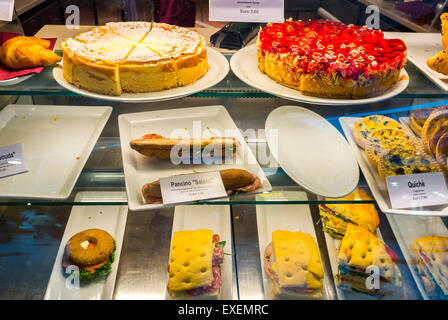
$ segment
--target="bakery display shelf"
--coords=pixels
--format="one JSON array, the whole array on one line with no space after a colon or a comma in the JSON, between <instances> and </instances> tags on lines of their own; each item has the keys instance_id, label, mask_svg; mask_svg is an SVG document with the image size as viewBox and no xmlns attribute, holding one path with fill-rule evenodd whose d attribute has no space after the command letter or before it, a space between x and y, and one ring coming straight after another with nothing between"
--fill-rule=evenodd
<instances>
[{"instance_id":1,"label":"bakery display shelf","mask_svg":"<svg viewBox=\"0 0 448 320\"><path fill-rule=\"evenodd\" d=\"M52 67L45 67L42 72L16 85L4 86L0 86L0 95L20 95L43 96L71 96L75 97L80 95L68 90L61 86L54 80L52 72ZM188 97L213 98L275 98L275 96L249 86L242 81L230 70L226 77L221 82L210 88L194 94ZM448 96L448 92L442 90L425 77L425 75L414 65L408 61L405 67L410 79L408 87L395 98L443 98ZM233 54L231 53L223 53L229 62Z\"/></svg>"},{"instance_id":2,"label":"bakery display shelf","mask_svg":"<svg viewBox=\"0 0 448 320\"><path fill-rule=\"evenodd\" d=\"M123 170L119 169L101 170L84 169L81 174L71 194L67 199L59 200L13 199L15 198L0 198L0 207L5 206L9 207L14 206L93 206L105 205L110 206L128 205ZM306 190L291 180L285 172L280 168L262 168L262 169L272 186L272 192L261 193L257 197L253 194L239 194L232 198L225 198L213 200L203 200L189 205L245 205L249 204L266 205L274 205L283 204L287 205L332 203L336 204L349 203L375 203L375 200L337 200L325 199ZM89 191L92 196L88 199L83 199L83 202L76 201L75 196L77 192ZM300 196L290 196L296 192L307 192L308 198L306 199ZM359 186L366 188L367 186L363 180L360 180Z\"/></svg>"}]
</instances>

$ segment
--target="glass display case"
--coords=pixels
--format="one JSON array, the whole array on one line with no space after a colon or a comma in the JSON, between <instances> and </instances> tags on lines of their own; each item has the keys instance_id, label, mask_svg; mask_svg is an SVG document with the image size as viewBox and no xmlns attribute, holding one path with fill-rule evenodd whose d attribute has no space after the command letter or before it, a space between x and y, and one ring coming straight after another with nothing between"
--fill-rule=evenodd
<instances>
[{"instance_id":1,"label":"glass display case","mask_svg":"<svg viewBox=\"0 0 448 320\"><path fill-rule=\"evenodd\" d=\"M445 206L412 208L393 213L389 200L374 181L377 177L356 152L356 143L352 141L347 146L353 157L359 177L350 190L358 190L358 197L324 196L305 183L299 183L300 176L290 168L310 156L300 136L287 142L304 150L290 150L298 157L287 164L271 152L267 128L269 115L279 107L288 106L302 107L319 115L335 129L334 135L348 139L345 119L361 118L373 115L383 115L403 123L413 110L447 105L448 92L431 80L412 58L405 64L407 86L396 95L368 103L320 103L312 99L300 101L286 98L286 93L258 89L236 75L231 59L237 54L237 50L215 48L227 61L231 67L223 79L211 87L173 99L139 102L131 102L89 97L68 89L55 80L52 65L22 82L0 86L0 109L9 121L27 120L23 126L19 123L5 131L7 121L0 118L0 146L5 146L23 131L32 131L37 144L29 159L39 156L39 147L44 153L51 138L46 135L52 131L64 147L39 168L29 167L45 176L35 177L33 191L44 195L46 190L40 190L39 183L52 190L49 181L73 179L74 187L63 185L68 195L25 196L20 185L3 185L0 205L0 299L89 299L167 299L167 284L170 278L167 268L169 263L173 232L194 227L196 220L217 218L220 222L221 240L227 241L224 247L223 293L227 299L240 300L272 299L266 274L266 247L274 230L293 230L311 234L315 241L322 265L323 298L333 300L356 299L395 299L414 300L447 298L441 286L448 277L442 267L439 281L427 277L410 248L411 242L428 235L448 237ZM129 175L123 141L123 124L128 114L141 113L141 121L158 119L159 115L184 119L187 127L195 120L195 109L222 106L241 133L245 145L260 167L259 176L266 179L271 187L261 193L237 193L229 197L198 201L188 204L131 210ZM384 252L394 251L395 255L390 263L399 267L392 282L401 278L400 292L394 296L376 289L376 294L353 293L337 284L344 258L338 254L342 240L323 231L325 217L320 211L327 209L335 215L337 208L350 211L343 222L356 224L348 216L377 209L379 220L368 243L380 246ZM117 249L112 271L105 280L90 284L91 291L61 290L67 283L61 263L66 241L75 233L96 225L99 220L115 232ZM74 31L63 26L44 25L35 36L42 38L57 38L55 52L62 56L61 41L67 37L90 30L94 26L84 26ZM91 144L91 152L87 151L75 159L84 162L79 173L64 173L66 155L72 156L70 148L76 148L74 136L86 136L86 145ZM90 115L90 107L109 106L110 116ZM220 27L196 27L195 29L208 40ZM87 134L91 117L101 118L104 126ZM327 169L327 165L314 158L314 174ZM432 258L446 267L446 247L440 255ZM319 148L322 138L317 134L308 138ZM64 110L59 113L53 108L76 105L76 110ZM331 156L319 149L331 168ZM55 131L49 127L61 122L65 123ZM318 132L323 122L310 125ZM139 119L137 114L131 125L138 126ZM321 185L334 183L324 177ZM42 123L42 117L47 117L52 123ZM353 235L354 239L365 239L360 235ZM70 125L77 122L79 130ZM162 162L155 163L168 170ZM134 166L142 165L137 158ZM417 33L424 41L425 34ZM346 181L335 181L342 186ZM431 285L440 287L431 291ZM367 5L371 1L358 1ZM409 37L407 44L414 44ZM143 170L151 170L143 164ZM28 122L27 117L36 119Z\"/></svg>"}]
</instances>

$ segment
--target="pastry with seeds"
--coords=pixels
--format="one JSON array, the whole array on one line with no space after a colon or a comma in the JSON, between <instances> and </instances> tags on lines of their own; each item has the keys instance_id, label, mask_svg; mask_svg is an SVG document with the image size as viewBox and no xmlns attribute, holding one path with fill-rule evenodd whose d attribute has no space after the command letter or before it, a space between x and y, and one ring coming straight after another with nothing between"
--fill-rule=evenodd
<instances>
[{"instance_id":1,"label":"pastry with seeds","mask_svg":"<svg viewBox=\"0 0 448 320\"><path fill-rule=\"evenodd\" d=\"M272 233L272 241L266 248L264 254L264 270L270 281L271 290L269 299L322 299L322 286L324 275L319 252L317 244L311 235L300 232L283 231L277 230Z\"/></svg>"},{"instance_id":2,"label":"pastry with seeds","mask_svg":"<svg viewBox=\"0 0 448 320\"><path fill-rule=\"evenodd\" d=\"M338 286L343 289L349 290L354 293L360 293L380 297L388 296L397 298L402 295L402 278L401 273L396 263L398 259L395 253L383 242L362 226L357 226L349 224L345 235L340 243L338 255L338 273L335 277ZM366 285L367 279L372 273L369 269L372 265L377 267L379 271L379 285L376 289L375 286L369 287Z\"/></svg>"}]
</instances>

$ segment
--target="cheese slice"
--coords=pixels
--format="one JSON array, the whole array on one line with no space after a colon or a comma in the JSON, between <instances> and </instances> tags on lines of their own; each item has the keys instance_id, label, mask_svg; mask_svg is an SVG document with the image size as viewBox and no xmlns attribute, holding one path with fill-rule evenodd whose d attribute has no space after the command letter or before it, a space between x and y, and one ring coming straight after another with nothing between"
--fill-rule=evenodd
<instances>
[{"instance_id":1,"label":"cheese slice","mask_svg":"<svg viewBox=\"0 0 448 320\"><path fill-rule=\"evenodd\" d=\"M213 231L202 229L193 231L183 231L175 232L173 236L170 260L169 271L170 276L168 286L169 290L174 291L181 291L211 285L213 279L212 266L212 256L214 247L213 238Z\"/></svg>"},{"instance_id":2,"label":"cheese slice","mask_svg":"<svg viewBox=\"0 0 448 320\"><path fill-rule=\"evenodd\" d=\"M317 245L311 235L300 232L282 231L273 231L272 238L275 251L276 261L276 268L278 272L280 287L297 287L315 289L322 288L323 270Z\"/></svg>"}]
</instances>

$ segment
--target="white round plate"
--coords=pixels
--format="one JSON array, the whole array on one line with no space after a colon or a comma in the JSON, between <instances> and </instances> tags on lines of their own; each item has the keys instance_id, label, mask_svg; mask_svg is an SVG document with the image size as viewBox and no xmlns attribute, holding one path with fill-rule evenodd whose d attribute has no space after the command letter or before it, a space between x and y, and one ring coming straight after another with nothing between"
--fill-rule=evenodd
<instances>
[{"instance_id":1,"label":"white round plate","mask_svg":"<svg viewBox=\"0 0 448 320\"><path fill-rule=\"evenodd\" d=\"M63 76L62 71L62 61L53 68L53 75L55 79L60 85L69 90L78 94L98 99L105 100L125 102L136 102L134 103L160 101L184 97L206 89L213 86L223 80L226 76L229 70L229 64L225 56L214 49L207 47L207 55L210 68L205 75L192 84L186 86L174 88L158 92L136 93L124 93L120 96L113 96L95 93L84 89L79 88L67 82Z\"/></svg>"},{"instance_id":2,"label":"white round plate","mask_svg":"<svg viewBox=\"0 0 448 320\"><path fill-rule=\"evenodd\" d=\"M334 198L342 197L352 192L359 182L359 168L352 149L347 141L341 133L325 119L319 115L303 107L291 106L282 106L272 111L267 118L265 126L267 141L270 149L277 161L290 178L303 187L316 194L327 197Z\"/></svg>"},{"instance_id":3,"label":"white round plate","mask_svg":"<svg viewBox=\"0 0 448 320\"><path fill-rule=\"evenodd\" d=\"M36 74L34 73L26 75L25 75L18 77L13 78L6 80L0 80L0 86L8 86L17 84L28 79L34 75Z\"/></svg>"},{"instance_id":4,"label":"white round plate","mask_svg":"<svg viewBox=\"0 0 448 320\"><path fill-rule=\"evenodd\" d=\"M230 61L230 65L233 72L240 80L253 87L279 97L295 101L304 102L311 104L330 105L356 105L376 102L388 99L400 93L405 90L409 83L409 75L403 68L400 75L400 79L396 84L381 95L362 99L338 99L315 97L304 95L294 89L281 85L259 70L256 56L257 52L256 43L241 49L233 55Z\"/></svg>"}]
</instances>

